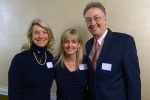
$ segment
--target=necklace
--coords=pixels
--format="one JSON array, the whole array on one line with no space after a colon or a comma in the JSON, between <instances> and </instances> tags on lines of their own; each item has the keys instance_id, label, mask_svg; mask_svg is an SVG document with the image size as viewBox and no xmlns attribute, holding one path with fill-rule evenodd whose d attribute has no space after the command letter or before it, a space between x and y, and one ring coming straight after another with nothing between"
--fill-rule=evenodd
<instances>
[{"instance_id":1,"label":"necklace","mask_svg":"<svg viewBox=\"0 0 150 100\"><path fill-rule=\"evenodd\" d=\"M41 58L38 58L36 54L33 52L33 54L38 64L43 65L45 65L47 59L47 55L45 51L45 59L43 63L42 62L43 55Z\"/></svg>"}]
</instances>

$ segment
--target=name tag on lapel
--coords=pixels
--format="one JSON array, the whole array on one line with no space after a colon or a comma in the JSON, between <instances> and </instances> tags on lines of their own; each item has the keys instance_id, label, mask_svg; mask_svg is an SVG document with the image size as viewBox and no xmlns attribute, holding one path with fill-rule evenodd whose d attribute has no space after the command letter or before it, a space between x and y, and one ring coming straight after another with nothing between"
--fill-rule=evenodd
<instances>
[{"instance_id":1,"label":"name tag on lapel","mask_svg":"<svg viewBox=\"0 0 150 100\"><path fill-rule=\"evenodd\" d=\"M87 64L79 64L79 70L84 70L88 69L87 66Z\"/></svg>"},{"instance_id":2,"label":"name tag on lapel","mask_svg":"<svg viewBox=\"0 0 150 100\"><path fill-rule=\"evenodd\" d=\"M52 68L53 66L52 62L47 62L46 65L47 63L47 68Z\"/></svg>"},{"instance_id":3,"label":"name tag on lapel","mask_svg":"<svg viewBox=\"0 0 150 100\"><path fill-rule=\"evenodd\" d=\"M111 71L112 68L112 64L108 63L102 63L102 70Z\"/></svg>"}]
</instances>

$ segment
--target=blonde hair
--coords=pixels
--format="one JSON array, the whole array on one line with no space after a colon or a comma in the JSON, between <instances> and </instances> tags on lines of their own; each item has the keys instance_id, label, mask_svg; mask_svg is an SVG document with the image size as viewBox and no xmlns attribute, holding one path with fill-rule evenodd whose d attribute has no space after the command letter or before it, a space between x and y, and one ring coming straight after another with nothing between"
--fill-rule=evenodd
<instances>
[{"instance_id":1,"label":"blonde hair","mask_svg":"<svg viewBox=\"0 0 150 100\"><path fill-rule=\"evenodd\" d=\"M58 60L56 64L54 65L57 65L60 61L62 66L63 66L63 63L65 58L65 54L63 46L64 41L68 38L72 38L76 40L77 40L80 45L79 49L78 49L76 58L77 62L77 64L80 64L82 62L84 54L83 49L83 42L81 37L79 33L78 33L76 29L70 28L66 30L65 30L61 36L61 39L59 49Z\"/></svg>"},{"instance_id":2,"label":"blonde hair","mask_svg":"<svg viewBox=\"0 0 150 100\"><path fill-rule=\"evenodd\" d=\"M48 35L48 40L49 38L48 44L46 46L47 49L50 53L53 49L54 42L54 38L53 33L49 25L41 19L34 19L31 23L29 28L27 32L27 35L28 43L24 43L21 48L22 52L23 51L30 49L30 48L32 44L32 36L33 26L36 25L37 25L43 28L47 31Z\"/></svg>"}]
</instances>

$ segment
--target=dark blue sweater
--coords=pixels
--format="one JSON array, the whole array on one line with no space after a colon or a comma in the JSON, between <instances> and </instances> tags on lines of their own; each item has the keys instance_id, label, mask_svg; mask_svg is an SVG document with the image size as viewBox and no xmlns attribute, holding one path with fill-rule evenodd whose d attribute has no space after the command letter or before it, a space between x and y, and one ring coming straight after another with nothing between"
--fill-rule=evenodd
<instances>
[{"instance_id":1,"label":"dark blue sweater","mask_svg":"<svg viewBox=\"0 0 150 100\"><path fill-rule=\"evenodd\" d=\"M27 51L22 52L14 56L13 60L12 60L8 76L9 80L8 84L9 86L8 90L9 100L50 100L50 91L54 77L54 75L52 63L53 56L48 51L47 53L46 48L39 48L34 45L32 45L31 49ZM43 63L45 59L45 52L46 52L47 58L46 63L43 65L38 64L33 54L34 51L38 58L43 56L42 61ZM43 55L44 53L44 57Z\"/></svg>"}]
</instances>

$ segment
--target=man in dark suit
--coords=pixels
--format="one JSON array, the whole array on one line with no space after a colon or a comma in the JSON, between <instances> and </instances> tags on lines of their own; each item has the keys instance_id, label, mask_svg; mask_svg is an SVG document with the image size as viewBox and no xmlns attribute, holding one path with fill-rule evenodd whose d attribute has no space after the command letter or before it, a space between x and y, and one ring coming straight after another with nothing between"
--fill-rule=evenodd
<instances>
[{"instance_id":1,"label":"man in dark suit","mask_svg":"<svg viewBox=\"0 0 150 100\"><path fill-rule=\"evenodd\" d=\"M93 36L93 38L89 39L86 44L86 52L89 57L92 61L89 61L89 65L92 65L88 68L90 69L89 74L89 90L90 100L141 100L141 89L140 70L139 65L136 48L135 43L133 37L127 34L118 32L113 32L108 28L107 23L108 23L104 6L99 2L89 2L91 3L87 4L84 10L83 14L87 24L87 26L90 32ZM94 59L96 59L96 63L95 61Z\"/></svg>"}]
</instances>

